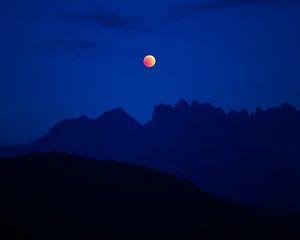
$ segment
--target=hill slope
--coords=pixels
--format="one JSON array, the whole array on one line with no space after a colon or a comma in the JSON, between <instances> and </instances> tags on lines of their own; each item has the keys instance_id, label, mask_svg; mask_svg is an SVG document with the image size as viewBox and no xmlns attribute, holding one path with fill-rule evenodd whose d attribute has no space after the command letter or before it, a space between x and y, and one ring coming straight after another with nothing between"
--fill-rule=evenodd
<instances>
[{"instance_id":1,"label":"hill slope","mask_svg":"<svg viewBox=\"0 0 300 240\"><path fill-rule=\"evenodd\" d=\"M271 224L264 219L259 218L246 209L216 199L201 191L191 183L179 179L173 176L142 167L110 161L96 161L70 155L49 153L50 154L34 154L0 161L0 187L1 191L0 208L1 217L9 221L14 233L19 233L18 239L99 239L103 237L111 239L118 239L127 237L141 239L170 239L176 237L182 239L198 239L198 237L208 237L212 239L217 239L229 237L243 239L261 239L265 237L280 236L284 239L294 239L283 227ZM6 232L1 231L2 235Z\"/></svg>"}]
</instances>

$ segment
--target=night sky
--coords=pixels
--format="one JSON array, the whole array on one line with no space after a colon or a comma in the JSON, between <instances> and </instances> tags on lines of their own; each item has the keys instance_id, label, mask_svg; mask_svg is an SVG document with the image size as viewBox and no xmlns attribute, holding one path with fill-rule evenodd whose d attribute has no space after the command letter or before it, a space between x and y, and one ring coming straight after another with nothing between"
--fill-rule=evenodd
<instances>
[{"instance_id":1,"label":"night sky","mask_svg":"<svg viewBox=\"0 0 300 240\"><path fill-rule=\"evenodd\" d=\"M160 103L174 104L181 98L211 103L226 110L246 108L253 111L257 105L264 107L277 106L284 102L288 102L300 109L300 5L297 0L202 0L154 0L150 1L132 0L81 0L12 0L0 2L0 27L1 31L0 46L0 144L26 143L46 133L53 124L63 118L78 117L83 114L92 117L97 117L104 111L121 106L142 124L150 119L154 105ZM143 57L148 54L155 55L158 64L151 70L143 66Z\"/></svg>"}]
</instances>

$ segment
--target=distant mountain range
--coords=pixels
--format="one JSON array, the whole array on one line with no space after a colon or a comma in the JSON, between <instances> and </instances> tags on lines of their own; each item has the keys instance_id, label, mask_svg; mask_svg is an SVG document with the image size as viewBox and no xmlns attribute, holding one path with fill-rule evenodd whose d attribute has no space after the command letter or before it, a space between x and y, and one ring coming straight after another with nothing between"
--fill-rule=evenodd
<instances>
[{"instance_id":1,"label":"distant mountain range","mask_svg":"<svg viewBox=\"0 0 300 240\"><path fill-rule=\"evenodd\" d=\"M245 203L258 207L293 209L300 209L300 112L289 104L284 104L278 107L264 110L258 107L251 115L247 110L226 112L209 104L194 101L189 105L185 100L181 100L174 106L161 104L154 107L152 120L142 125L130 116L121 108L106 112L96 119L91 119L84 116L79 118L59 121L44 137L25 145L5 146L0 147L0 156L14 156L27 153L52 151L70 153L100 159L109 159L149 166L184 178L192 181L206 191L214 195L228 200Z\"/></svg>"},{"instance_id":2,"label":"distant mountain range","mask_svg":"<svg viewBox=\"0 0 300 240\"><path fill-rule=\"evenodd\" d=\"M34 154L8 159L1 159L0 164L0 239L32 240L99 239L141 239L145 240L162 239L260 239L297 239L297 232L241 206L228 203L212 197L188 182L152 169L111 161L100 161L64 154Z\"/></svg>"}]
</instances>

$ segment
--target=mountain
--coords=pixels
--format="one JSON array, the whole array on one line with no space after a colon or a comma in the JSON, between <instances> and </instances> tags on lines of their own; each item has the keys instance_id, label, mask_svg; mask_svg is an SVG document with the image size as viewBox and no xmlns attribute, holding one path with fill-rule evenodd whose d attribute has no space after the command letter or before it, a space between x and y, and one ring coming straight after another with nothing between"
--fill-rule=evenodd
<instances>
[{"instance_id":1,"label":"mountain","mask_svg":"<svg viewBox=\"0 0 300 240\"><path fill-rule=\"evenodd\" d=\"M181 180L174 176L144 167L111 161L100 161L64 154L48 153L46 154L35 154L0 160L0 187L1 191L0 206L0 220L4 219L0 227L0 239L50 239L175 239L269 239L275 237L283 239L297 239L295 234L282 225L273 222L269 219L258 215L241 206L228 203L212 197L187 181Z\"/></svg>"},{"instance_id":2,"label":"mountain","mask_svg":"<svg viewBox=\"0 0 300 240\"><path fill-rule=\"evenodd\" d=\"M201 103L194 101L190 104L181 99L175 106L161 104L154 107L152 119L144 125L140 124L130 116L122 109L117 109L107 112L95 119L90 119L84 116L77 119L64 120L58 123L43 137L26 145L0 147L0 156L14 156L25 153L53 151L70 153L100 159L110 159L147 166L171 173L183 178L190 180L206 191L216 196L232 201L246 203L252 206L294 210L300 210L300 112L292 106L286 103L278 107L264 110L259 107L252 114L245 110L226 113L221 109L206 103Z\"/></svg>"}]
</instances>

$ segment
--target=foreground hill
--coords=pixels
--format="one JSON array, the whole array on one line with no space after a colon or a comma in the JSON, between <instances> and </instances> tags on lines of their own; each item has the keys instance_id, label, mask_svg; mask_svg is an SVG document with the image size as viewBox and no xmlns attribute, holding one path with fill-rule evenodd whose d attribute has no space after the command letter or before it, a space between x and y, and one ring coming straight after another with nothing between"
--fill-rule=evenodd
<instances>
[{"instance_id":1,"label":"foreground hill","mask_svg":"<svg viewBox=\"0 0 300 240\"><path fill-rule=\"evenodd\" d=\"M152 120L144 125L140 124L130 116L122 109L117 109L107 112L94 120L83 116L76 119L63 120L58 123L43 137L27 145L1 147L0 156L13 156L26 153L55 151L76 154L101 159L114 159L155 168L189 179L206 191L217 196L233 201L243 202L252 206L294 210L300 208L300 112L287 103L278 107L264 110L258 107L256 111L250 114L246 111L233 111L226 113L222 110L211 105L194 101L190 104L182 100L174 106L160 104L155 107Z\"/></svg>"},{"instance_id":2,"label":"foreground hill","mask_svg":"<svg viewBox=\"0 0 300 240\"><path fill-rule=\"evenodd\" d=\"M284 227L272 224L268 221L253 214L250 210L213 198L190 183L160 172L143 167L134 166L111 161L98 161L70 155L49 153L50 154L36 154L0 160L0 187L1 191L0 206L0 239L102 239L162 239L228 239L270 239L277 237L284 239L295 239Z\"/></svg>"}]
</instances>

